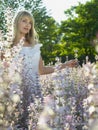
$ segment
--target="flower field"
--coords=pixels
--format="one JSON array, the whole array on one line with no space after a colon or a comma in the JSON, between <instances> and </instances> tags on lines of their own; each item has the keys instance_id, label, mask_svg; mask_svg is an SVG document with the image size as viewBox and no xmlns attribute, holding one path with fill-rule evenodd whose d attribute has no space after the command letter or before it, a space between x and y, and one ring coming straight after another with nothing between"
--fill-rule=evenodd
<instances>
[{"instance_id":1,"label":"flower field","mask_svg":"<svg viewBox=\"0 0 98 130\"><path fill-rule=\"evenodd\" d=\"M37 100L36 96L35 99L35 103L31 103L28 107L29 117L29 121L28 126L29 130L98 130L98 62L94 63L90 63L87 57L86 59L86 63L81 66L77 66L76 68L70 68L66 67L65 69L60 70L58 69L58 65L56 65L55 72L51 74L40 76L38 82L40 82L41 86L41 90L43 97L43 102L41 102L41 99ZM8 32L6 36L6 41L5 39L2 35L2 32L0 35L0 130L28 130L26 128L24 129L16 129L16 125L19 120L20 115L22 115L23 110L21 106L22 104L22 100L24 99L23 95L23 91L21 87L22 80L20 75L21 71L21 63L23 59L20 57L18 60L18 62L14 62L13 57L20 51L22 46L24 42L24 39L21 40L18 46L11 49L9 47L11 43L11 39L12 35L10 26L11 18L8 18L7 25ZM10 16L9 14L6 18ZM38 106L40 107L35 107Z\"/></svg>"},{"instance_id":2,"label":"flower field","mask_svg":"<svg viewBox=\"0 0 98 130\"><path fill-rule=\"evenodd\" d=\"M60 71L56 71L55 73L51 75L43 76L41 80L43 93L46 97L49 95L48 100L50 99L51 101L51 105L50 105L53 112L51 116L53 117L48 121L50 121L48 125L51 129L56 130L97 130L98 126L95 124L95 120L97 123L98 113L98 106L97 108L98 102L98 96L97 98L98 92L98 77L97 62L96 64L92 64L89 62L88 62L85 64L81 67L80 66L76 68L66 68ZM46 105L48 102L47 100Z\"/></svg>"}]
</instances>

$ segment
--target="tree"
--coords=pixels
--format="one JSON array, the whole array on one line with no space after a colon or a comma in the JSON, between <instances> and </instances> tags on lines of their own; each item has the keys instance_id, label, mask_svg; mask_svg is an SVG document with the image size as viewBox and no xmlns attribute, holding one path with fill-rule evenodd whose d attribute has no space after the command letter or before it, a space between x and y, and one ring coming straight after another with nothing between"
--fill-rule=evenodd
<instances>
[{"instance_id":1,"label":"tree","mask_svg":"<svg viewBox=\"0 0 98 130\"><path fill-rule=\"evenodd\" d=\"M73 55L75 49L79 50L78 51L79 60L80 60L82 64L82 62L87 55L88 55L91 62L94 62L95 60L94 58L96 54L95 49L92 45L91 42L95 35L95 33L98 27L98 1L94 0L90 2L88 2L85 4L78 3L80 4L77 6L72 7L66 11L65 10L65 15L67 15L68 19L61 22L60 32L64 34L62 39L62 43L66 41L67 42L66 47L66 48L68 55ZM70 51L69 49L70 47ZM72 56L71 57L72 59Z\"/></svg>"}]
</instances>

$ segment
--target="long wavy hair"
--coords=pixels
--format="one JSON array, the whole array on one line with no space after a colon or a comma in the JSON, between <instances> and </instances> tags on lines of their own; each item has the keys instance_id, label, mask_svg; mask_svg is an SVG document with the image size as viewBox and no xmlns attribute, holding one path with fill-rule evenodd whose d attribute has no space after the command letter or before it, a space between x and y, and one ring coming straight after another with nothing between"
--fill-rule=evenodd
<instances>
[{"instance_id":1,"label":"long wavy hair","mask_svg":"<svg viewBox=\"0 0 98 130\"><path fill-rule=\"evenodd\" d=\"M19 39L19 23L23 17L27 16L30 20L31 22L31 28L29 32L29 34L28 32L25 36L25 40L30 44L33 46L34 45L38 42L35 42L38 40L38 36L35 30L34 25L34 19L32 15L27 11L22 11L18 12L18 13L15 18L13 24L13 45L17 44L19 41L18 37Z\"/></svg>"}]
</instances>

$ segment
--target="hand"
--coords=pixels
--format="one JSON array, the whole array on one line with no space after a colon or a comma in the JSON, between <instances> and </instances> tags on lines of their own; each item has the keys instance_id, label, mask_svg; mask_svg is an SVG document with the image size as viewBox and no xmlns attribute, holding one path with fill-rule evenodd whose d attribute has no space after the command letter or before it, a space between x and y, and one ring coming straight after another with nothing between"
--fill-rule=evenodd
<instances>
[{"instance_id":1,"label":"hand","mask_svg":"<svg viewBox=\"0 0 98 130\"><path fill-rule=\"evenodd\" d=\"M66 62L65 61L65 66L72 67L77 67L79 64L77 60L71 60Z\"/></svg>"}]
</instances>

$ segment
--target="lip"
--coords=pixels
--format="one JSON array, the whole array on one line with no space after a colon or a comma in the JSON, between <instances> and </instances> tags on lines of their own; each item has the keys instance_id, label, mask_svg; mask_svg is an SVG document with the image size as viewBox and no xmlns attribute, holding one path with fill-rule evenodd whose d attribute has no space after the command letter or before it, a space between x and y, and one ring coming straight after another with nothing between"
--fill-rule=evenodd
<instances>
[{"instance_id":1,"label":"lip","mask_svg":"<svg viewBox=\"0 0 98 130\"><path fill-rule=\"evenodd\" d=\"M28 31L30 29L27 28L23 28Z\"/></svg>"}]
</instances>

